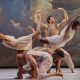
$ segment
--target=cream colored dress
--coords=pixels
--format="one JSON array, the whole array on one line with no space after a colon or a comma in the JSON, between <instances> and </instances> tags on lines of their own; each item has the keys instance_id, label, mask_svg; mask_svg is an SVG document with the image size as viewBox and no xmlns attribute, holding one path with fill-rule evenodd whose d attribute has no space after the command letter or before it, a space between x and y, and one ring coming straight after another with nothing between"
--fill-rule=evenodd
<instances>
[{"instance_id":1,"label":"cream colored dress","mask_svg":"<svg viewBox=\"0 0 80 80\"><path fill-rule=\"evenodd\" d=\"M49 42L50 45L52 45L54 50L58 49L56 48L60 48L64 46L65 46L65 44L73 38L74 34L74 30L69 31L65 37L65 32L68 26L67 26L63 28L59 35L49 36L51 37L46 37Z\"/></svg>"},{"instance_id":2,"label":"cream colored dress","mask_svg":"<svg viewBox=\"0 0 80 80\"><path fill-rule=\"evenodd\" d=\"M3 40L2 44L6 47L13 49L20 50L28 50L32 49L32 34L31 34L27 36L23 36L21 37L16 39L14 36L7 35L5 36L11 40L11 42L10 42Z\"/></svg>"}]
</instances>

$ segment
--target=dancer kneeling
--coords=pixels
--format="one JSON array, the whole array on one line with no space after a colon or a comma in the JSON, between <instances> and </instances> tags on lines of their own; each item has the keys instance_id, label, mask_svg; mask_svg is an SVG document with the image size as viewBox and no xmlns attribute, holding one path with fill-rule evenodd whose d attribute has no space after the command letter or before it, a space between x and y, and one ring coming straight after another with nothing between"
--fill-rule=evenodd
<instances>
[{"instance_id":1,"label":"dancer kneeling","mask_svg":"<svg viewBox=\"0 0 80 80\"><path fill-rule=\"evenodd\" d=\"M33 74L35 72L35 75L34 74L32 79L34 78L34 79L44 79L52 76L63 76L63 74L59 72L58 73L55 72L55 73L47 73L47 71L52 67L53 61L51 54L49 54L48 52L45 52L45 51L35 51L35 50L30 50L30 51L27 51L27 53L26 53L26 58L29 63L33 66L34 69L32 70L31 67L29 67L30 69L28 69L28 66L30 66L30 65L28 65L27 64L23 66L24 70L26 70L24 72L26 71L26 72L29 72L34 70L34 72L30 74ZM31 70L29 71L29 70Z\"/></svg>"}]
</instances>

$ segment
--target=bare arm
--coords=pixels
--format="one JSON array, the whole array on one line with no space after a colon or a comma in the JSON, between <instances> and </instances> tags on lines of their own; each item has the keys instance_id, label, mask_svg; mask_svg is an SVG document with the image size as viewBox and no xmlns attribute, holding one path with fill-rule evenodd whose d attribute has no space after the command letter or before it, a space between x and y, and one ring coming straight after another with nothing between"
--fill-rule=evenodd
<instances>
[{"instance_id":1,"label":"bare arm","mask_svg":"<svg viewBox=\"0 0 80 80\"><path fill-rule=\"evenodd\" d=\"M38 24L37 23L37 22L41 22L42 20L42 15L41 10L37 10L35 13L34 18L34 23Z\"/></svg>"},{"instance_id":2,"label":"bare arm","mask_svg":"<svg viewBox=\"0 0 80 80\"><path fill-rule=\"evenodd\" d=\"M32 40L33 40L37 39L40 34L40 32L39 31L35 31L35 29L30 26L28 27L31 32L33 33L32 36Z\"/></svg>"},{"instance_id":3,"label":"bare arm","mask_svg":"<svg viewBox=\"0 0 80 80\"><path fill-rule=\"evenodd\" d=\"M58 10L62 10L64 13L64 18L62 22L58 24L58 28L61 29L63 26L64 28L64 26L67 22L69 18L65 10L66 9L60 8L58 8Z\"/></svg>"},{"instance_id":4,"label":"bare arm","mask_svg":"<svg viewBox=\"0 0 80 80\"><path fill-rule=\"evenodd\" d=\"M41 11L39 9L37 12L36 10L34 17L34 21L37 25L35 33L33 35L33 39L37 38L35 37L40 38L41 37L40 33L41 29L40 30L41 26L41 22L42 20Z\"/></svg>"},{"instance_id":5,"label":"bare arm","mask_svg":"<svg viewBox=\"0 0 80 80\"><path fill-rule=\"evenodd\" d=\"M35 60L32 56L33 55L27 55L27 59L29 60L32 65L34 69L35 74L35 78L39 79L37 78L39 78L38 68L37 64Z\"/></svg>"},{"instance_id":6,"label":"bare arm","mask_svg":"<svg viewBox=\"0 0 80 80\"><path fill-rule=\"evenodd\" d=\"M33 40L37 39L40 33L39 31L35 31L32 36L32 40Z\"/></svg>"}]
</instances>

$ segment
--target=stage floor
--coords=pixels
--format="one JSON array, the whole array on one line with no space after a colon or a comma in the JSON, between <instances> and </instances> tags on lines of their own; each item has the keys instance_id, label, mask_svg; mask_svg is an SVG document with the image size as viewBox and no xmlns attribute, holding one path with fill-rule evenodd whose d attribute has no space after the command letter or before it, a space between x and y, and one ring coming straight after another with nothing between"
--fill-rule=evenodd
<instances>
[{"instance_id":1,"label":"stage floor","mask_svg":"<svg viewBox=\"0 0 80 80\"><path fill-rule=\"evenodd\" d=\"M63 79L60 77L51 77L44 80L80 80L80 68L76 68L76 73L71 73L69 69L67 68L63 68L62 70L64 74L64 78ZM0 80L13 80L14 77L16 77L17 69L0 69ZM54 72L56 70L53 69L50 71ZM30 79L26 79L24 80L28 80ZM26 76L27 76L27 75L26 74ZM25 76L24 77L25 79Z\"/></svg>"}]
</instances>

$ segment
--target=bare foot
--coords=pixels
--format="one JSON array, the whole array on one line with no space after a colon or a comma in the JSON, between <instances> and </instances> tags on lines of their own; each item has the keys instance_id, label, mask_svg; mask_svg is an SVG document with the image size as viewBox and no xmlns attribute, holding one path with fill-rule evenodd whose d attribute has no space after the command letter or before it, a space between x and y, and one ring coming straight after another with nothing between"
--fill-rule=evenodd
<instances>
[{"instance_id":1,"label":"bare foot","mask_svg":"<svg viewBox=\"0 0 80 80\"><path fill-rule=\"evenodd\" d=\"M56 76L59 76L63 78L63 73L59 72L56 72Z\"/></svg>"},{"instance_id":2,"label":"bare foot","mask_svg":"<svg viewBox=\"0 0 80 80\"><path fill-rule=\"evenodd\" d=\"M58 72L62 73L61 69L57 70L55 71Z\"/></svg>"},{"instance_id":3,"label":"bare foot","mask_svg":"<svg viewBox=\"0 0 80 80\"><path fill-rule=\"evenodd\" d=\"M71 69L71 71L72 73L76 73L75 69Z\"/></svg>"}]
</instances>

